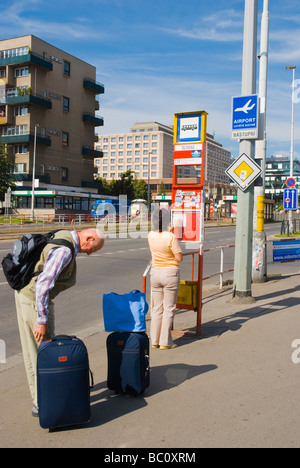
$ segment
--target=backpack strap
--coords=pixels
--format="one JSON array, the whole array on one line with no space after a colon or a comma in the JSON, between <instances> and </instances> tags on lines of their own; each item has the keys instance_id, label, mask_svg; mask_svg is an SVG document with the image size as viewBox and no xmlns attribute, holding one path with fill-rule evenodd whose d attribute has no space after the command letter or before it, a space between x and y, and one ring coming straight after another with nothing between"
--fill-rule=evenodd
<instances>
[{"instance_id":1,"label":"backpack strap","mask_svg":"<svg viewBox=\"0 0 300 468\"><path fill-rule=\"evenodd\" d=\"M74 257L75 253L75 251L74 247L72 243L64 239L49 239L47 242L47 244L53 244L59 246L64 246L70 249L72 253L72 257ZM40 272L36 272L31 276L34 277L38 276L42 273ZM55 232L57 232L56 230Z\"/></svg>"},{"instance_id":2,"label":"backpack strap","mask_svg":"<svg viewBox=\"0 0 300 468\"><path fill-rule=\"evenodd\" d=\"M73 256L75 255L75 251L74 246L72 243L64 239L49 239L47 243L56 245L68 247L71 251Z\"/></svg>"}]
</instances>

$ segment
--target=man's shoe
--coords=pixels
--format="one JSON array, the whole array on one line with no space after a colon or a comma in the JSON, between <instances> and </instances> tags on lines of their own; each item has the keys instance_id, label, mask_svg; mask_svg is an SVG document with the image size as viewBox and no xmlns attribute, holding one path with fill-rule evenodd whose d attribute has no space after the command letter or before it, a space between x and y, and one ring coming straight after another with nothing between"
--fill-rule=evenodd
<instances>
[{"instance_id":1,"label":"man's shoe","mask_svg":"<svg viewBox=\"0 0 300 468\"><path fill-rule=\"evenodd\" d=\"M32 411L32 416L34 417L38 417L39 415L39 411L35 404L33 404Z\"/></svg>"}]
</instances>

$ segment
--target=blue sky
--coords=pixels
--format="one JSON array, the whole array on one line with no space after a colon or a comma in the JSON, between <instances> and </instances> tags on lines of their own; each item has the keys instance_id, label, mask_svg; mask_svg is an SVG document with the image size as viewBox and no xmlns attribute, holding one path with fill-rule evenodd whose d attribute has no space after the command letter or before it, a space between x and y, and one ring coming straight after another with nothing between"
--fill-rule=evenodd
<instances>
[{"instance_id":1,"label":"blue sky","mask_svg":"<svg viewBox=\"0 0 300 468\"><path fill-rule=\"evenodd\" d=\"M208 111L208 131L237 157L239 152L239 144L230 139L231 98L241 94L244 11L245 0L215 0L210 2L202 0L87 0L81 1L59 0L2 0L0 39L32 34L96 66L97 70L97 80L105 84L105 94L100 97L100 115L104 116L105 126L96 130L99 134L127 132L135 122L156 121L169 125L173 124L174 113L202 110ZM296 81L296 94L295 115L295 157L300 158L300 0L269 0L270 32L267 119L267 155L280 154L289 155L291 118L292 73L285 70L286 65L296 65ZM258 54L260 38L260 28L263 0L258 0Z\"/></svg>"}]
</instances>

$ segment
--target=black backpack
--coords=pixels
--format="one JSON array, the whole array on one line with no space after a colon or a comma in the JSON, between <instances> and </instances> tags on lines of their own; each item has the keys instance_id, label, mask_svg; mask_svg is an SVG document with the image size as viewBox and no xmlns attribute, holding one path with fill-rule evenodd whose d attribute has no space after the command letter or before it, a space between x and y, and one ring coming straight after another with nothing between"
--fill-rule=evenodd
<instances>
[{"instance_id":1,"label":"black backpack","mask_svg":"<svg viewBox=\"0 0 300 468\"><path fill-rule=\"evenodd\" d=\"M20 290L29 284L32 277L39 274L39 273L34 274L34 268L39 259L43 249L49 243L70 248L74 257L75 252L73 244L67 240L61 239L54 239L54 234L60 230L56 230L45 234L25 234L22 238L15 241L13 245L12 252L5 256L2 261L2 268L7 281L14 290Z\"/></svg>"}]
</instances>

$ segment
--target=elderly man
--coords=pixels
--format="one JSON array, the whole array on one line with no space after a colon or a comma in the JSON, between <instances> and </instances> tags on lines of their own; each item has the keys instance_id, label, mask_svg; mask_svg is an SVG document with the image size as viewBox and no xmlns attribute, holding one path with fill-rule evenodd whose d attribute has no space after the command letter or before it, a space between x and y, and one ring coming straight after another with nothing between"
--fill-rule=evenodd
<instances>
[{"instance_id":1,"label":"elderly man","mask_svg":"<svg viewBox=\"0 0 300 468\"><path fill-rule=\"evenodd\" d=\"M70 242L74 249L74 256L71 248L64 246L58 246L50 243L46 245L35 267L35 274L28 285L15 293L15 297L19 329L25 366L30 390L33 402L32 415L38 417L36 379L36 367L38 346L42 341L55 335L54 322L54 305L52 301L59 293L75 285L76 281L76 255L81 252L89 255L101 249L104 244L104 239L100 231L96 229L88 229L81 232L62 230L55 234L55 239L63 239Z\"/></svg>"}]
</instances>

